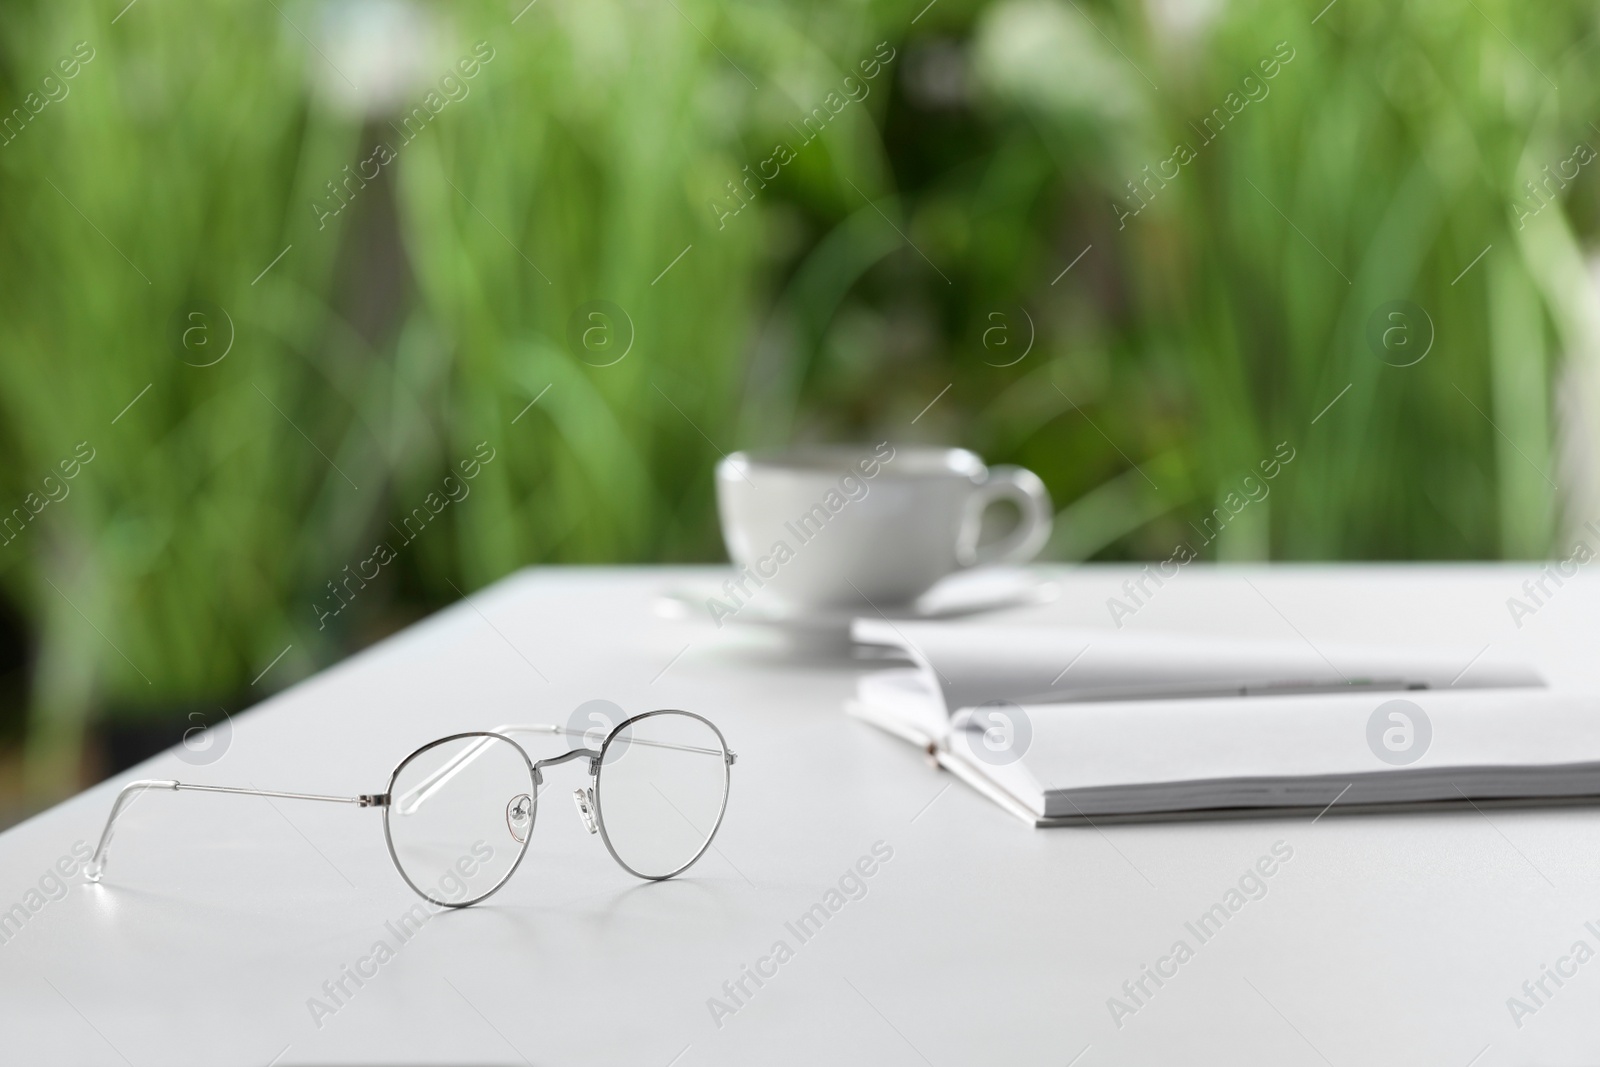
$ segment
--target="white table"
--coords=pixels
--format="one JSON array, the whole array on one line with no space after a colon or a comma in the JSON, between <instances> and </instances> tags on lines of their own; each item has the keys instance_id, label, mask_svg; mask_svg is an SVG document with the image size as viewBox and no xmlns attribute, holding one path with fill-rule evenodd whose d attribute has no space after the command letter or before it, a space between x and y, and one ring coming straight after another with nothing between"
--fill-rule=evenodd
<instances>
[{"instance_id":1,"label":"white table","mask_svg":"<svg viewBox=\"0 0 1600 1067\"><path fill-rule=\"evenodd\" d=\"M73 883L0 945L0 1063L13 1064L521 1063L658 1065L773 1064L1440 1064L1446 1067L1593 1063L1600 1040L1600 958L1589 960L1516 1026L1506 1002L1581 939L1599 951L1600 813L1586 809L1033 830L926 764L917 752L840 712L860 667L786 661L750 633L655 617L653 593L711 570L566 569L523 572L239 716L228 752L201 769L165 755L0 835L0 909L12 908L77 841L93 844L120 780L155 777L314 792L379 792L398 758L432 736L514 720L560 719L585 699L696 709L719 723L738 755L727 819L712 851L680 881L649 885L629 877L583 829L565 796L584 774L579 764L556 768L523 869L486 905L434 917L318 1026L308 1005L417 901L390 866L377 810L207 794L147 793L124 817L104 884ZM1195 565L1167 584L1127 627L1352 642L1402 642L1533 660L1554 684L1600 689L1600 586L1580 574L1517 629L1505 604L1535 566L1205 568ZM1111 629L1105 605L1132 568L1063 570L1063 599L1019 615ZM1279 841L1294 854L1216 935L1201 944L1187 928ZM806 942L786 929L880 841L893 856ZM1194 953L1118 1027L1107 1004L1182 938ZM793 953L719 1025L707 1003L782 940Z\"/></svg>"}]
</instances>

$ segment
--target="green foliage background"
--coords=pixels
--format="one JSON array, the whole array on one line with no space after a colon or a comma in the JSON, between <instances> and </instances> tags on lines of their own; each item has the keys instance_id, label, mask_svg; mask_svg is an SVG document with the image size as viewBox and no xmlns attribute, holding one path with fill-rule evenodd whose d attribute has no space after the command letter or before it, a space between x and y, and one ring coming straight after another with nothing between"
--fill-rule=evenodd
<instances>
[{"instance_id":1,"label":"green foliage background","mask_svg":"<svg viewBox=\"0 0 1600 1067\"><path fill-rule=\"evenodd\" d=\"M0 696L0 730L35 799L76 788L99 725L150 722L179 733L190 708L236 708L446 601L530 563L720 559L710 472L719 451L805 440L891 437L959 443L1039 472L1062 508L1052 559L1165 558L1282 441L1297 461L1205 551L1220 559L1410 559L1544 556L1594 496L1583 427L1593 425L1600 319L1586 258L1595 225L1593 166L1552 185L1545 174L1597 139L1595 9L1574 3L1342 0L1330 7L1269 2L771 0L434 4L438 69L409 90L413 103L480 40L495 57L337 216L319 218L329 182L396 135L388 114L352 115L328 103L327 4L17 0L0 31L0 110L14 117L0 151L0 507L28 511L0 552L11 652ZM482 442L495 450L478 479L335 617L332 589ZM1397 299L1422 307L1434 334L1426 360L1388 366L1365 340L1376 310ZM224 310L235 340L227 359L205 368L176 339L200 301ZM613 366L571 342L594 300L622 309L632 348ZM95 450L65 496L34 513L27 500L81 441ZM42 79L82 40L95 50L59 99L39 108ZM782 146L791 158L736 205L729 190ZM1174 177L1147 178L1182 143L1194 152ZM820 107L828 121L809 141L796 127ZM1209 140L1198 124L1220 107L1227 124ZM891 53L871 80L860 64Z\"/></svg>"}]
</instances>

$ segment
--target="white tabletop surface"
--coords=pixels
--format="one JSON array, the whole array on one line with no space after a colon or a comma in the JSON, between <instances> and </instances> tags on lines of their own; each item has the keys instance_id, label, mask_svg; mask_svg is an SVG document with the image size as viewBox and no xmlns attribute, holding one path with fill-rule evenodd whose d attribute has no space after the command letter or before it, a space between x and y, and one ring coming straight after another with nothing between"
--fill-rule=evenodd
<instances>
[{"instance_id":1,"label":"white tabletop surface","mask_svg":"<svg viewBox=\"0 0 1600 1067\"><path fill-rule=\"evenodd\" d=\"M753 631L657 617L655 592L714 574L710 569L545 569L521 573L236 717L229 750L211 766L191 767L166 754L0 835L0 910L22 905L27 919L0 944L0 1062L7 1064L616 1064L694 1067L704 1064L1162 1064L1500 1065L1593 1063L1600 1043L1600 958L1572 957L1576 941L1600 952L1600 810L1586 809L1033 829L926 764L918 752L841 713L860 666L788 661ZM739 755L726 821L712 851L682 879L657 885L634 880L584 830L565 796L584 779L580 763L554 767L528 858L507 887L484 905L433 917L328 1015L308 1006L418 901L390 866L378 810L196 793L147 793L126 814L104 883L29 896L54 864L95 839L120 781L152 777L310 792L380 792L398 758L433 736L515 720L558 720L595 697L635 710L677 705L712 717ZM1580 573L1516 626L1505 603L1538 568L1525 566L1186 568L1124 625L1131 629L1386 644L1531 659L1554 685L1600 690L1600 585ZM1112 629L1105 603L1133 568L1063 569L1061 600L1012 617ZM1204 944L1187 928L1275 846L1293 856ZM786 928L876 848L893 854L806 942ZM1119 1019L1108 1005L1182 939L1192 954ZM792 953L720 1019L707 1005L782 941ZM1570 972L1514 1020L1507 1003L1548 966Z\"/></svg>"}]
</instances>

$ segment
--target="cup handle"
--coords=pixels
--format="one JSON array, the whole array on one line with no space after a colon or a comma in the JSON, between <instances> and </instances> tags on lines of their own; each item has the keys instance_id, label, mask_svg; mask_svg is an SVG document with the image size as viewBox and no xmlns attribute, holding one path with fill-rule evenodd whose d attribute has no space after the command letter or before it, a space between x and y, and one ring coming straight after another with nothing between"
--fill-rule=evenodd
<instances>
[{"instance_id":1,"label":"cup handle","mask_svg":"<svg viewBox=\"0 0 1600 1067\"><path fill-rule=\"evenodd\" d=\"M963 568L1000 563L1025 563L1034 558L1049 541L1053 524L1053 505L1047 489L1040 478L1030 470L1017 466L1003 465L989 468L986 479L976 487L970 497L957 553L958 561ZM1021 516L1017 528L1000 541L980 549L978 545L983 515L992 503L1007 498L1018 506Z\"/></svg>"}]
</instances>

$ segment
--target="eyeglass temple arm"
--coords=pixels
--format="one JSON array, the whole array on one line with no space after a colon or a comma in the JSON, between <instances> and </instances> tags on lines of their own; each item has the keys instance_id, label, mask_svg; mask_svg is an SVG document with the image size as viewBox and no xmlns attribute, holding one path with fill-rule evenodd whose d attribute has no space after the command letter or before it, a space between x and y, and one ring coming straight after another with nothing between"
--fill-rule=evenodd
<instances>
[{"instance_id":1,"label":"eyeglass temple arm","mask_svg":"<svg viewBox=\"0 0 1600 1067\"><path fill-rule=\"evenodd\" d=\"M393 802L400 815L413 814L424 801L486 750L492 742L490 738L481 738L458 753ZM495 734L538 733L584 737L590 732L554 724L501 724L488 732ZM724 757L730 766L737 760L735 753L701 747L682 745L634 737L629 740L631 744L693 752ZM599 756L596 750L579 749L549 760L540 760L535 766L564 761L584 752Z\"/></svg>"},{"instance_id":2,"label":"eyeglass temple arm","mask_svg":"<svg viewBox=\"0 0 1600 1067\"><path fill-rule=\"evenodd\" d=\"M326 802L354 804L361 807L387 806L389 802L388 794L364 794L356 796L336 796L187 783L171 780L137 780L126 785L117 795L93 855L84 870L89 881L98 882L103 874L109 846L117 819L136 796L148 790L195 791Z\"/></svg>"},{"instance_id":3,"label":"eyeglass temple arm","mask_svg":"<svg viewBox=\"0 0 1600 1067\"><path fill-rule=\"evenodd\" d=\"M491 732L500 733L553 733L573 736L586 737L594 729L582 730L551 724L508 724L497 727ZM728 764L736 762L737 757L735 753L700 746L684 745L635 737L629 737L627 744L661 748L719 756L726 755Z\"/></svg>"}]
</instances>

